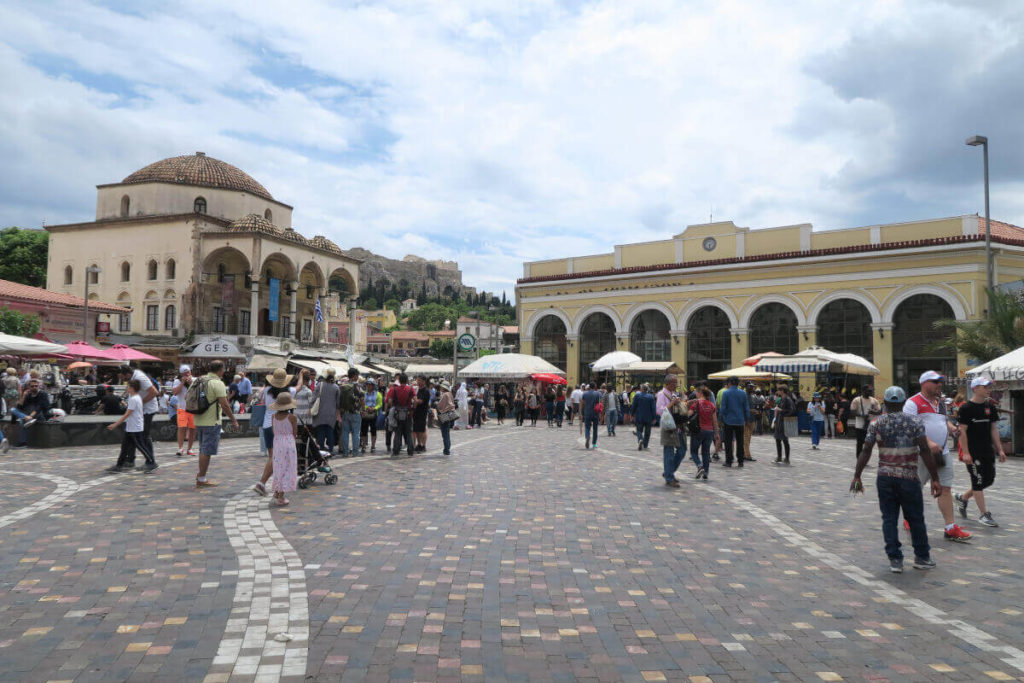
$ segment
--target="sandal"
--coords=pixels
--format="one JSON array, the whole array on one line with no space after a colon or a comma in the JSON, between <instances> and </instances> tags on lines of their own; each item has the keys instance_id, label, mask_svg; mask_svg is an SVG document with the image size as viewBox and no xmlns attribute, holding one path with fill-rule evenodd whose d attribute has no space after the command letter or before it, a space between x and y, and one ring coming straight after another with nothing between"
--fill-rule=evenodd
<instances>
[{"instance_id":1,"label":"sandal","mask_svg":"<svg viewBox=\"0 0 1024 683\"><path fill-rule=\"evenodd\" d=\"M275 500L278 506L287 506L290 501L282 496L275 496Z\"/></svg>"}]
</instances>

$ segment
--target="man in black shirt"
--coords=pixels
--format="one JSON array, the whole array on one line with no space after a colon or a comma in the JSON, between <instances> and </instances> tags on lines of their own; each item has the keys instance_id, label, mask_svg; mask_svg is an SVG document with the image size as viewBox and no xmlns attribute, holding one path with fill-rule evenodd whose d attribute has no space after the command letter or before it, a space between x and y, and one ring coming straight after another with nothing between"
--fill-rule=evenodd
<instances>
[{"instance_id":1,"label":"man in black shirt","mask_svg":"<svg viewBox=\"0 0 1024 683\"><path fill-rule=\"evenodd\" d=\"M999 526L986 507L983 491L995 481L995 458L997 452L1000 462L1005 462L1006 456L1003 450L997 427L998 417L997 409L990 399L992 381L984 377L977 377L971 381L972 398L960 407L958 417L961 427L959 441L963 460L971 477L971 488L962 495L957 494L955 498L960 515L966 519L968 503L972 498L976 501L980 513L979 522L993 528Z\"/></svg>"},{"instance_id":2,"label":"man in black shirt","mask_svg":"<svg viewBox=\"0 0 1024 683\"><path fill-rule=\"evenodd\" d=\"M103 392L99 399L99 403L95 414L112 415L120 415L124 413L124 409L121 399L115 395L113 386L107 385L103 387Z\"/></svg>"},{"instance_id":3,"label":"man in black shirt","mask_svg":"<svg viewBox=\"0 0 1024 683\"><path fill-rule=\"evenodd\" d=\"M423 376L419 376L416 381L416 390L412 420L413 420L413 433L416 444L415 448L415 452L425 452L427 437L427 417L429 409L430 399L430 392L427 386L427 379Z\"/></svg>"}]
</instances>

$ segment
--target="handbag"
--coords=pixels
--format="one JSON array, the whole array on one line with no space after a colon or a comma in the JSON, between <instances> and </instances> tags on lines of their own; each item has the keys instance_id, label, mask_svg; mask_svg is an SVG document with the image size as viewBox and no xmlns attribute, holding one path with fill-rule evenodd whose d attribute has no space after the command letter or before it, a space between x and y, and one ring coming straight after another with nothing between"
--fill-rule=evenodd
<instances>
[{"instance_id":1,"label":"handbag","mask_svg":"<svg viewBox=\"0 0 1024 683\"><path fill-rule=\"evenodd\" d=\"M318 415L320 407L320 402L322 387L322 383L317 392L316 397L311 407L310 411L310 415L314 417Z\"/></svg>"},{"instance_id":2,"label":"handbag","mask_svg":"<svg viewBox=\"0 0 1024 683\"><path fill-rule=\"evenodd\" d=\"M453 408L439 414L438 417L439 422L447 424L453 422L457 420L459 416L458 412Z\"/></svg>"}]
</instances>

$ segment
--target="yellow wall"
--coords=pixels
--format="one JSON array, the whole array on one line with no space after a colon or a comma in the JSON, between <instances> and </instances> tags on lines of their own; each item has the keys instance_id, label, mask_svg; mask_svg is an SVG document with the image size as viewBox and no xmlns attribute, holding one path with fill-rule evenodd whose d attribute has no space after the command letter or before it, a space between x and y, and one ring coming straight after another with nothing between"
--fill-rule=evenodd
<instances>
[{"instance_id":1,"label":"yellow wall","mask_svg":"<svg viewBox=\"0 0 1024 683\"><path fill-rule=\"evenodd\" d=\"M559 259L557 260L543 261L530 263L530 277L538 277L564 274L568 273L568 263L566 259Z\"/></svg>"},{"instance_id":2,"label":"yellow wall","mask_svg":"<svg viewBox=\"0 0 1024 683\"><path fill-rule=\"evenodd\" d=\"M870 229L859 229L855 230L841 230L813 232L811 236L811 248L815 250L820 249L840 248L845 247L868 244L870 243Z\"/></svg>"},{"instance_id":3,"label":"yellow wall","mask_svg":"<svg viewBox=\"0 0 1024 683\"><path fill-rule=\"evenodd\" d=\"M604 254L591 256L575 257L573 261L573 272L583 272L599 270L605 270L614 268L614 254Z\"/></svg>"},{"instance_id":4,"label":"yellow wall","mask_svg":"<svg viewBox=\"0 0 1024 683\"><path fill-rule=\"evenodd\" d=\"M745 256L751 256L800 250L800 229L798 225L793 227L768 229L764 230L750 230L745 237Z\"/></svg>"},{"instance_id":5,"label":"yellow wall","mask_svg":"<svg viewBox=\"0 0 1024 683\"><path fill-rule=\"evenodd\" d=\"M737 242L735 234L713 236L717 246L710 252L703 249L703 238L695 239L684 239L683 250L683 262L699 261L715 259L733 258L737 256Z\"/></svg>"},{"instance_id":6,"label":"yellow wall","mask_svg":"<svg viewBox=\"0 0 1024 683\"><path fill-rule=\"evenodd\" d=\"M910 241L962 234L962 218L953 218L928 221L919 221L911 223L882 226L880 231L882 242Z\"/></svg>"},{"instance_id":7,"label":"yellow wall","mask_svg":"<svg viewBox=\"0 0 1024 683\"><path fill-rule=\"evenodd\" d=\"M670 263L675 262L675 243L672 239L663 241L626 245L621 248L621 266L626 267Z\"/></svg>"}]
</instances>

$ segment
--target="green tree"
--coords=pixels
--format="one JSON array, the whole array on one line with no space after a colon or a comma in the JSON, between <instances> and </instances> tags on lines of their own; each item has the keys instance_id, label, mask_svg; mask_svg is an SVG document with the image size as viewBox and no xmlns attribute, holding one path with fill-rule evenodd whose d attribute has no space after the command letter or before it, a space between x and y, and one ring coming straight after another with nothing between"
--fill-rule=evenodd
<instances>
[{"instance_id":1,"label":"green tree","mask_svg":"<svg viewBox=\"0 0 1024 683\"><path fill-rule=\"evenodd\" d=\"M446 307L440 304L434 303L429 303L410 313L406 319L406 323L409 328L413 330L434 331L442 329L445 320L452 320L451 311Z\"/></svg>"},{"instance_id":2,"label":"green tree","mask_svg":"<svg viewBox=\"0 0 1024 683\"><path fill-rule=\"evenodd\" d=\"M376 298L370 297L363 300L362 304L363 310L373 311L378 310L378 303Z\"/></svg>"},{"instance_id":3,"label":"green tree","mask_svg":"<svg viewBox=\"0 0 1024 683\"><path fill-rule=\"evenodd\" d=\"M934 322L935 328L946 333L955 332L948 337L929 346L929 350L940 351L954 351L966 354L982 363L989 361L1024 345L1024 292L1012 293L997 291L992 293L987 318L972 321L942 320Z\"/></svg>"},{"instance_id":4,"label":"green tree","mask_svg":"<svg viewBox=\"0 0 1024 683\"><path fill-rule=\"evenodd\" d=\"M448 359L453 358L454 348L454 341L449 337L444 339L435 339L430 343L429 354L434 357L441 359Z\"/></svg>"},{"instance_id":5,"label":"green tree","mask_svg":"<svg viewBox=\"0 0 1024 683\"><path fill-rule=\"evenodd\" d=\"M38 287L45 287L48 261L48 243L49 235L45 231L8 227L0 231L0 279Z\"/></svg>"},{"instance_id":6,"label":"green tree","mask_svg":"<svg viewBox=\"0 0 1024 683\"><path fill-rule=\"evenodd\" d=\"M383 307L391 310L397 315L395 316L399 315L401 308L401 303L398 299L392 298L384 302Z\"/></svg>"},{"instance_id":7,"label":"green tree","mask_svg":"<svg viewBox=\"0 0 1024 683\"><path fill-rule=\"evenodd\" d=\"M30 314L25 314L9 308L0 306L0 332L12 335L26 337L33 337L41 329L41 320L39 316Z\"/></svg>"}]
</instances>

